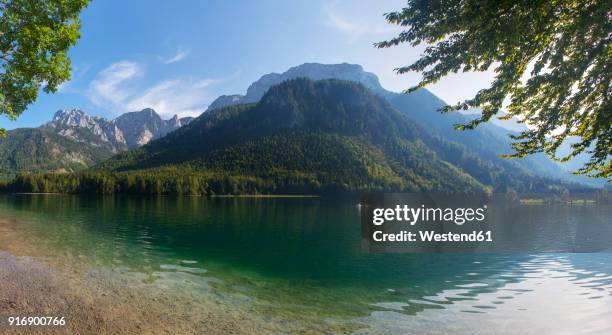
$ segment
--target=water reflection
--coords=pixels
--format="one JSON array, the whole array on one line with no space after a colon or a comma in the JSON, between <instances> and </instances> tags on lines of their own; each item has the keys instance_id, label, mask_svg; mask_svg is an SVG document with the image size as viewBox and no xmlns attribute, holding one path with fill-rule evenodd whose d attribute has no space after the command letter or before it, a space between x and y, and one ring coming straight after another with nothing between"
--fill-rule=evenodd
<instances>
[{"instance_id":1,"label":"water reflection","mask_svg":"<svg viewBox=\"0 0 612 335\"><path fill-rule=\"evenodd\" d=\"M359 214L354 201L319 199L227 199L144 197L22 196L1 196L0 213L16 219L22 232L55 251L54 256L85 262L97 271L108 271L169 288L247 296L258 312L282 319L302 319L308 322L326 322L330 317L366 325L359 333L491 333L493 329L501 333L612 333L612 254L542 254L538 255L438 254L365 254L361 251ZM572 224L592 224L594 220L584 221L584 211L563 212L572 217ZM609 218L612 211L608 208L591 215L596 218ZM533 229L553 230L549 223ZM529 236L534 239L551 235L542 233Z\"/></svg>"},{"instance_id":2,"label":"water reflection","mask_svg":"<svg viewBox=\"0 0 612 335\"><path fill-rule=\"evenodd\" d=\"M510 267L498 269L498 274L484 278L479 278L479 273L466 273L456 282L431 297L424 297L411 303L385 302L386 310L374 312L360 320L371 327L357 332L366 334L423 333L458 333L481 334L499 333L508 334L606 334L612 333L612 280L609 254L551 254L535 256L527 260L505 263Z\"/></svg>"}]
</instances>

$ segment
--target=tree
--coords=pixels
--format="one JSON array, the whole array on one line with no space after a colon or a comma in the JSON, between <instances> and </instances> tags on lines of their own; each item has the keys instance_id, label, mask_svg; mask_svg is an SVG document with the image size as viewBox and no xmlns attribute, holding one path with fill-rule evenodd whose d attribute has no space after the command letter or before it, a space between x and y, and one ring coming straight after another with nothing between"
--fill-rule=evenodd
<instances>
[{"instance_id":1,"label":"tree","mask_svg":"<svg viewBox=\"0 0 612 335\"><path fill-rule=\"evenodd\" d=\"M393 39L374 44L381 49L408 42L414 46L424 43L429 44L420 58L410 65L395 69L400 74L412 71L422 72L422 80L407 92L435 83L449 73L494 70L495 77L490 87L482 89L472 98L443 108L441 112L446 112L477 107L482 109L481 117L463 125L457 125L457 129L472 129L500 112L505 101L508 101L507 114L502 119L514 117L529 125L529 129L513 137L514 152L506 157L520 157L541 151L557 160L566 161L583 152L590 154L590 159L577 173L606 178L612 176L612 107L610 102L612 71L611 65L612 53L612 1L606 0L479 1L471 0L410 0L406 8L385 15L388 22L406 28ZM563 156L558 150L562 143L578 139L571 147L571 153Z\"/></svg>"},{"instance_id":2,"label":"tree","mask_svg":"<svg viewBox=\"0 0 612 335\"><path fill-rule=\"evenodd\" d=\"M37 97L39 89L43 86L43 91L47 93L55 92L60 84L70 78L70 60L67 53L70 46L74 45L79 37L79 14L87 5L90 0L57 0L49 1L27 0L0 0L0 61L2 65L0 72L0 114L4 114L14 121ZM5 129L0 129L0 136L5 136Z\"/></svg>"}]
</instances>

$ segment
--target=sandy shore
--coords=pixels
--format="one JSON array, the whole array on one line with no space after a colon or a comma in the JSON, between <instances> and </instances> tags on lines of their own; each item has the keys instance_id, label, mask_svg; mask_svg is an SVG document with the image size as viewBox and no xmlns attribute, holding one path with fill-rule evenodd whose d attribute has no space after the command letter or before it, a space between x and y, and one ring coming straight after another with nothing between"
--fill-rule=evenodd
<instances>
[{"instance_id":1,"label":"sandy shore","mask_svg":"<svg viewBox=\"0 0 612 335\"><path fill-rule=\"evenodd\" d=\"M39 257L41 252L19 240L19 235L11 221L0 219L0 318L0 333L5 334L238 334L293 333L275 323L268 323L255 319L246 307L236 307L221 299L203 299L199 297L177 295L176 290L169 294L164 289L138 279L118 278L103 275L50 259ZM66 318L68 324L64 327L47 327L35 326L21 327L7 327L7 316L57 316Z\"/></svg>"},{"instance_id":2,"label":"sandy shore","mask_svg":"<svg viewBox=\"0 0 612 335\"><path fill-rule=\"evenodd\" d=\"M0 252L0 312L3 318L10 316L57 316L67 318L67 327L7 327L6 319L1 322L0 333L17 334L244 334L265 333L273 331L264 327L256 327L254 322L244 315L235 314L235 311L224 310L223 306L212 303L208 309L202 308L202 302L198 302L200 306L185 306L184 299L180 303L162 293L150 293L142 292L142 287L135 287L130 289L118 287L117 283L104 283L98 278L83 278L77 281L73 277L57 272L44 263L28 257L16 257L4 252ZM198 313L187 313L195 307Z\"/></svg>"},{"instance_id":3,"label":"sandy shore","mask_svg":"<svg viewBox=\"0 0 612 335\"><path fill-rule=\"evenodd\" d=\"M26 228L28 223L0 216L0 334L322 334L347 334L362 326L344 320L316 315L303 316L269 310L270 301L260 301L237 292L227 292L213 288L219 280L213 277L202 277L178 271L165 271L153 268L150 273L108 264L92 264L76 252L51 246L45 242L46 237ZM23 316L65 317L67 325L63 327L20 326L7 327L8 316Z\"/></svg>"}]
</instances>

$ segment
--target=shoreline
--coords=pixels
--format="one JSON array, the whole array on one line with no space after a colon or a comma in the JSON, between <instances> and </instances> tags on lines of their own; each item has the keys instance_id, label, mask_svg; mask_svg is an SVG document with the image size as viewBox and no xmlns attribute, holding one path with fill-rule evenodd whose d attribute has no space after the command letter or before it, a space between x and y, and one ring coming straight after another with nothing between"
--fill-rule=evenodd
<instances>
[{"instance_id":1,"label":"shoreline","mask_svg":"<svg viewBox=\"0 0 612 335\"><path fill-rule=\"evenodd\" d=\"M217 195L203 195L185 194L181 195L161 194L144 194L140 195L130 194L117 193L111 194L90 194L70 193L48 192L15 192L13 193L0 193L1 194L26 195L98 195L105 196L103 195L111 196L115 195L122 196L149 196L153 197L162 196L171 196L175 197L179 196L186 197L197 197L220 198L320 198L322 195L302 195L280 194L259 194Z\"/></svg>"},{"instance_id":2,"label":"shoreline","mask_svg":"<svg viewBox=\"0 0 612 335\"><path fill-rule=\"evenodd\" d=\"M218 299L194 299L186 293L177 293L137 276L122 276L117 269L98 269L73 263L69 260L50 257L50 251L40 250L19 238L19 234L13 226L17 222L0 217L0 294L0 333L5 334L210 334L276 334L284 332L273 322L262 322L249 313L248 306L234 306ZM9 316L50 316L65 317L67 325L62 327L44 326L7 326Z\"/></svg>"},{"instance_id":3,"label":"shoreline","mask_svg":"<svg viewBox=\"0 0 612 335\"><path fill-rule=\"evenodd\" d=\"M250 326L247 318L227 314L225 310L202 309L200 315L189 315L182 313L185 306L165 294L144 294L143 287L130 286L126 287L88 275L78 280L74 274L68 275L37 259L26 256L15 256L0 250L0 283L0 314L4 318L11 316L41 316L64 317L67 325L62 327L46 326L30 326L8 327L6 318L0 322L1 333L12 334L172 334L236 334L267 333L266 329Z\"/></svg>"},{"instance_id":4,"label":"shoreline","mask_svg":"<svg viewBox=\"0 0 612 335\"><path fill-rule=\"evenodd\" d=\"M41 237L20 229L20 225L28 223L0 216L0 300L0 333L5 334L211 334L295 334L337 333L346 334L364 326L345 320L339 320L316 323L311 319L303 319L290 315L271 313L261 310L255 298L236 292L231 293L217 290L213 287L219 280L214 277L189 277L182 273L167 272L168 277L156 275L155 271L142 273L120 265L114 266L91 264L79 254L69 250L57 250L38 242ZM6 328L8 316L38 316L65 317L68 324L64 327L34 326Z\"/></svg>"},{"instance_id":5,"label":"shoreline","mask_svg":"<svg viewBox=\"0 0 612 335\"><path fill-rule=\"evenodd\" d=\"M322 196L318 195L286 195L280 194L276 195L272 194L264 195L266 194L243 194L241 195L211 195L208 197L215 198L319 198Z\"/></svg>"}]
</instances>

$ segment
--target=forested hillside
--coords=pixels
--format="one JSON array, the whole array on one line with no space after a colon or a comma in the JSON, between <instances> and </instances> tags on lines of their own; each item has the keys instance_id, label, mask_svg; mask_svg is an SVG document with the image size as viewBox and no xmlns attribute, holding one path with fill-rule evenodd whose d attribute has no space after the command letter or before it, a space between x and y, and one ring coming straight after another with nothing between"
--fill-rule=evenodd
<instances>
[{"instance_id":1,"label":"forested hillside","mask_svg":"<svg viewBox=\"0 0 612 335\"><path fill-rule=\"evenodd\" d=\"M193 118L180 118L176 117L164 121L153 109L145 109L141 111L122 114L114 120L110 120L100 117L87 115L84 111L76 109L57 110L52 120L37 128L22 128L8 131L5 138L0 138L0 180L10 179L21 173L68 172L82 171L111 157L115 154L147 143L151 140L162 137L168 133L190 122Z\"/></svg>"},{"instance_id":2,"label":"forested hillside","mask_svg":"<svg viewBox=\"0 0 612 335\"><path fill-rule=\"evenodd\" d=\"M446 140L463 146L462 151L468 151L482 160L495 165L497 171L501 174L507 174L509 178L521 178L525 175L530 175L536 179L543 178L549 178L560 179L567 182L577 182L594 185L602 185L605 181L601 179L595 179L572 175L558 164L542 154L536 154L520 159L508 160L499 156L511 152L511 141L509 135L513 132L494 124L484 124L474 130L466 131L458 131L454 129L454 125L467 123L475 115L466 115L457 112L441 114L438 110L447 104L425 88L408 94L392 92L382 87L377 76L373 73L367 72L359 65L346 63L338 64L305 63L291 68L282 73L274 73L266 74L249 86L245 95L237 95L221 96L209 106L209 110L224 106L247 103L254 103L260 100L269 88L284 81L297 78L308 78L313 80L332 79L338 79L359 82L376 94L385 99L400 112L405 114L411 118L418 124Z\"/></svg>"},{"instance_id":3,"label":"forested hillside","mask_svg":"<svg viewBox=\"0 0 612 335\"><path fill-rule=\"evenodd\" d=\"M313 193L379 191L433 191L470 192L489 190L502 191L508 188L524 191L545 191L556 185L553 181L528 175L509 175L493 163L481 159L463 146L446 140L422 127L381 98L359 83L336 80L314 81L302 78L284 82L271 88L257 104L234 105L209 111L182 128L137 149L121 153L84 174L58 174L20 176L9 188L25 190L29 188L54 192L218 194L261 193Z\"/></svg>"},{"instance_id":4,"label":"forested hillside","mask_svg":"<svg viewBox=\"0 0 612 335\"><path fill-rule=\"evenodd\" d=\"M39 128L25 128L8 131L7 136L0 140L0 179L10 179L19 173L28 172L72 172L82 170L112 156L114 152L112 146L101 144L95 147L74 141L59 134L45 127Z\"/></svg>"}]
</instances>

